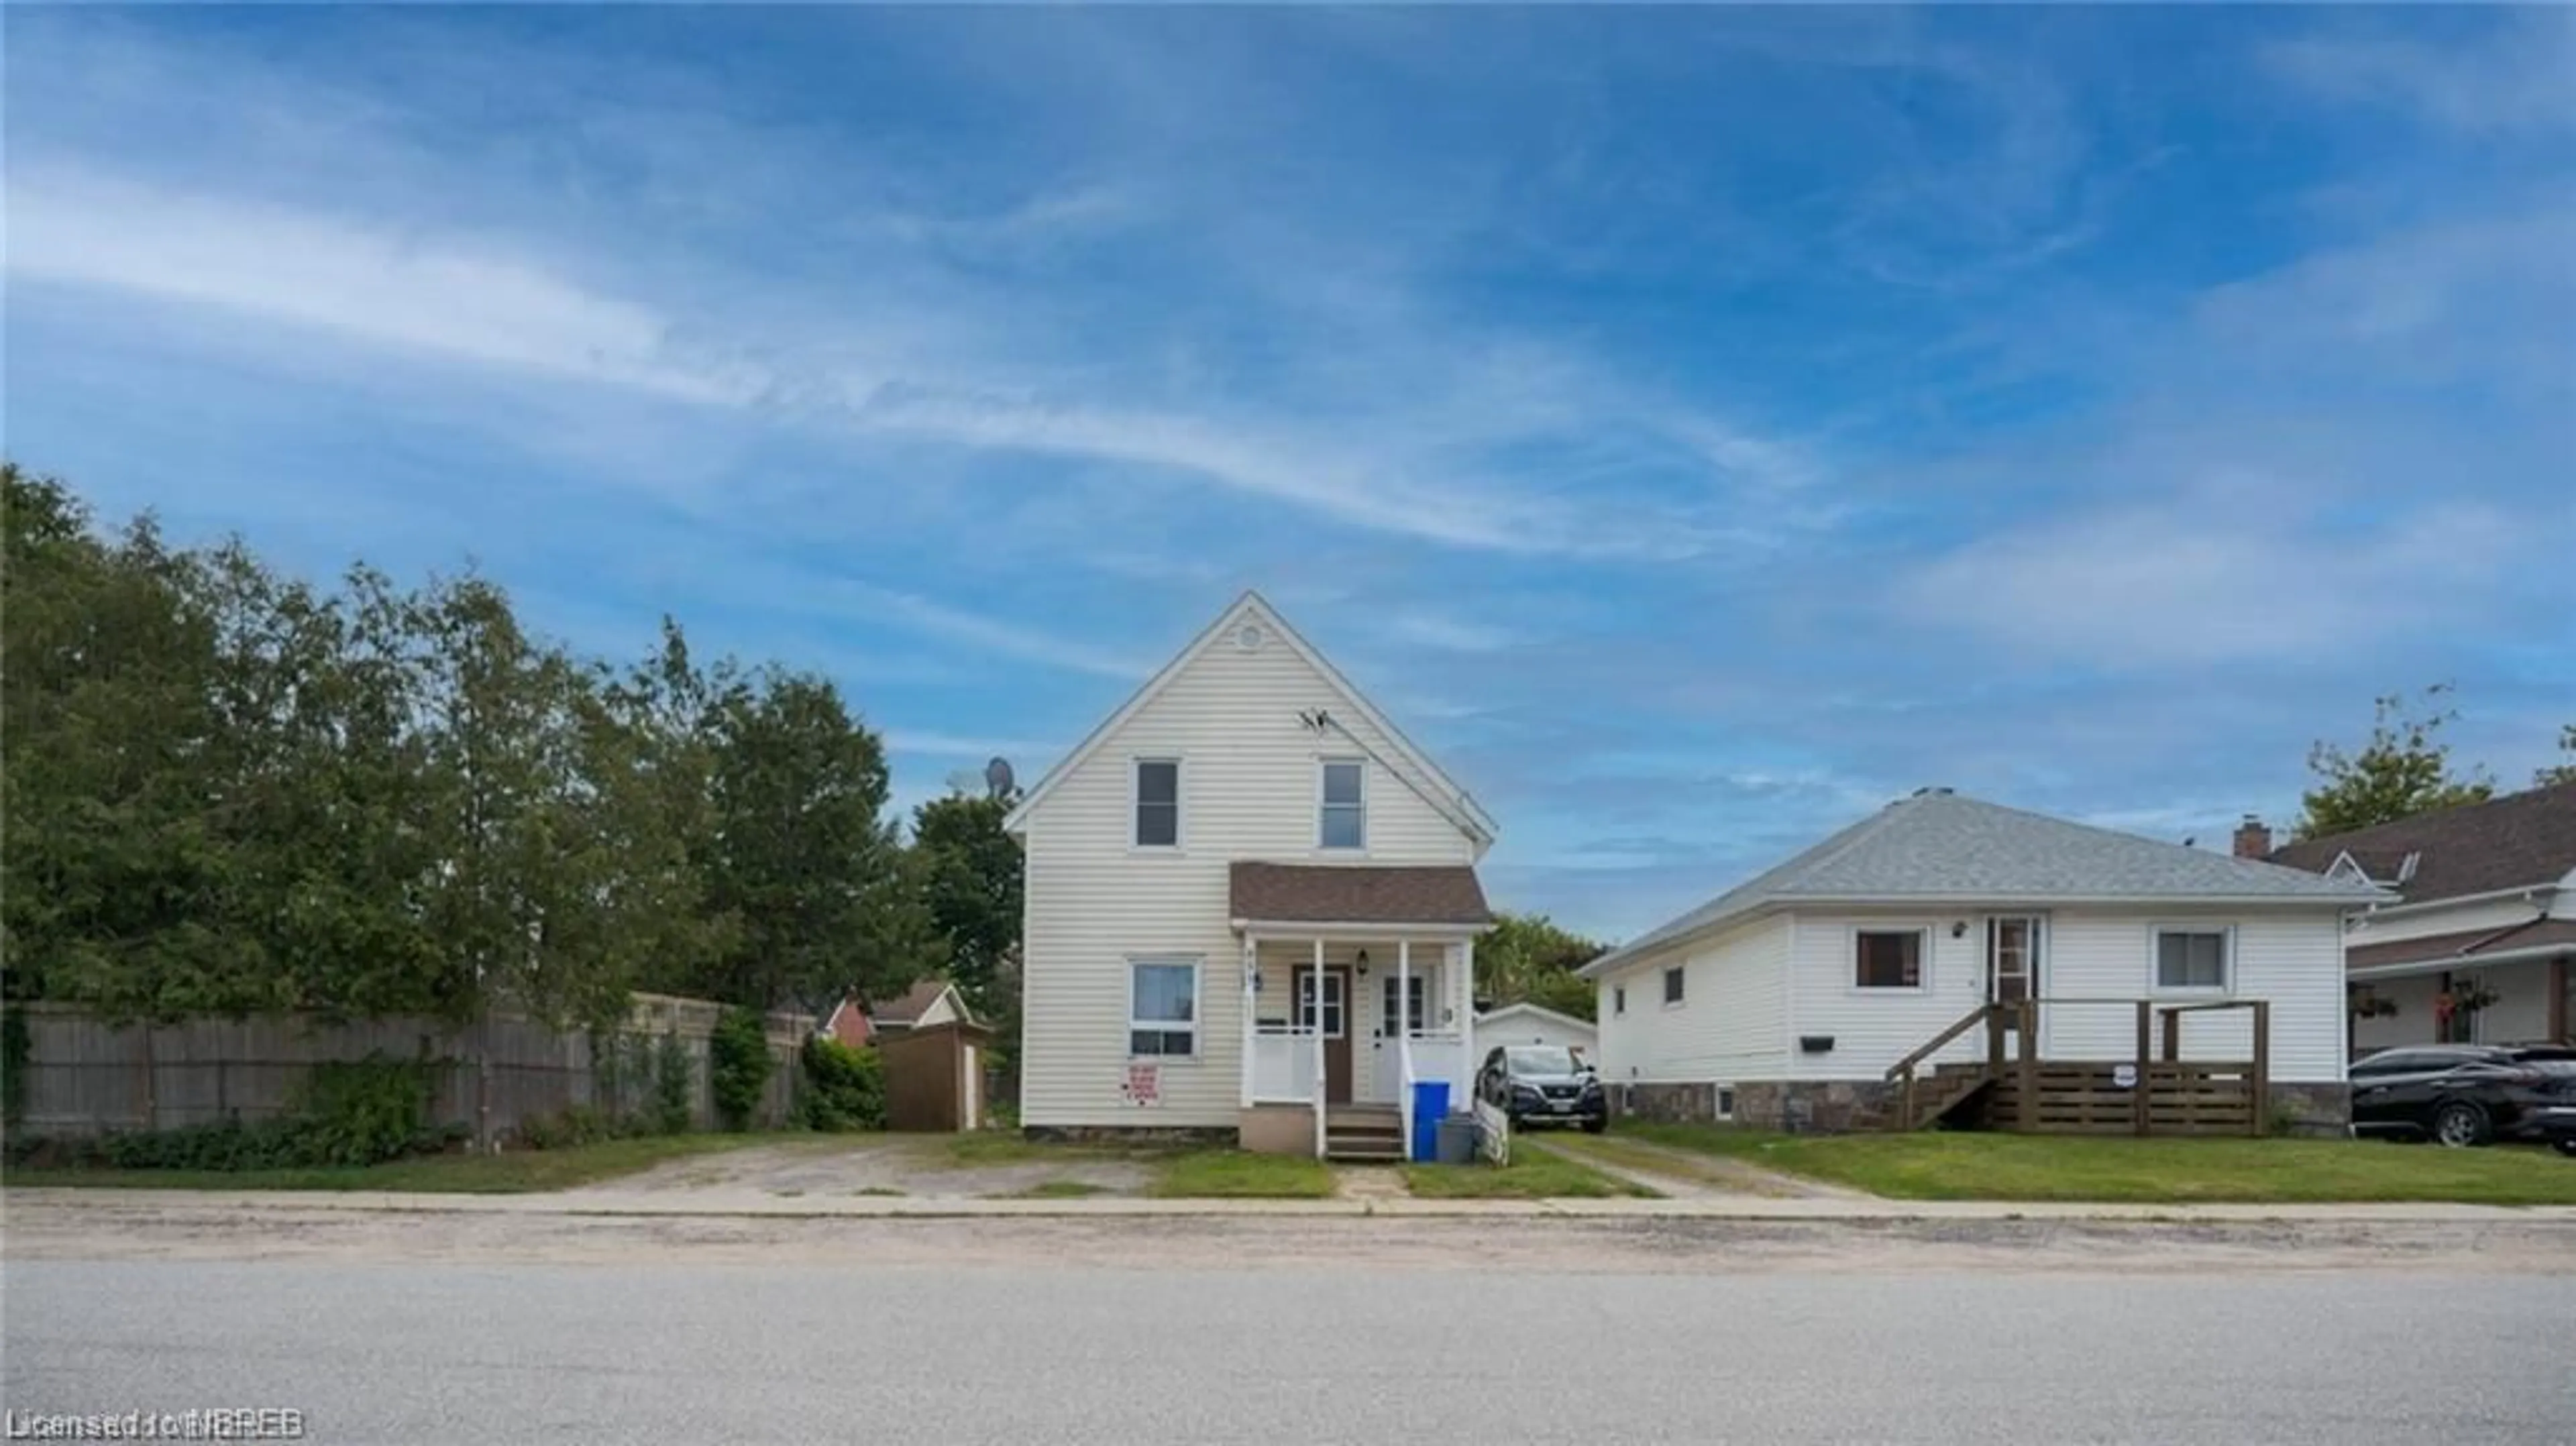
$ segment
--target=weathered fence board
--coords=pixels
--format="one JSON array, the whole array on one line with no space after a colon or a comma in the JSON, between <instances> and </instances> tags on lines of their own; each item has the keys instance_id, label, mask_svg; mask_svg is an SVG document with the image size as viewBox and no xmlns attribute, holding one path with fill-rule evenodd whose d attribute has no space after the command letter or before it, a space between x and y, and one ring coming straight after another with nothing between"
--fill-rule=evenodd
<instances>
[{"instance_id":1,"label":"weathered fence board","mask_svg":"<svg viewBox=\"0 0 2576 1446\"><path fill-rule=\"evenodd\" d=\"M250 1122L290 1111L315 1064L362 1060L373 1053L430 1065L432 1125L465 1125L484 1138L505 1138L527 1120L552 1116L574 1107L643 1109L650 1080L599 1067L590 1038L509 1013L461 1026L412 1017L335 1023L299 1016L196 1020L153 1028L111 1024L72 1006L39 1002L24 1006L30 1039L20 1131L31 1136L87 1136L111 1131L171 1128L232 1118ZM690 1062L692 1124L702 1128L715 1124L707 1040L724 1008L706 1001L639 994L625 1034L649 1047L675 1034ZM756 1122L772 1126L787 1123L794 1109L798 1049L816 1025L810 1015L772 1014L766 1020L774 1066ZM618 1100L603 1098L602 1075L614 1073Z\"/></svg>"}]
</instances>

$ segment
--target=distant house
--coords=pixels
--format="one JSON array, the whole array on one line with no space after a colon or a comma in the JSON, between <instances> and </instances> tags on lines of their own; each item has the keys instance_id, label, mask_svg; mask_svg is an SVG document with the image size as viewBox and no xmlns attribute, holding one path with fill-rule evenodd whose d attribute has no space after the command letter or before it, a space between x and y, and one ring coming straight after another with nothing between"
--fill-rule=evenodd
<instances>
[{"instance_id":1,"label":"distant house","mask_svg":"<svg viewBox=\"0 0 2576 1446\"><path fill-rule=\"evenodd\" d=\"M2513 1043L2569 1040L2576 1029L2576 782L2424 814L2376 827L2271 847L2269 831L2252 817L2238 830L2237 849L2331 878L2375 885L2392 897L2353 920L2345 950L2351 997L2350 1047L2357 1055L2399 1045L2442 1042Z\"/></svg>"},{"instance_id":2,"label":"distant house","mask_svg":"<svg viewBox=\"0 0 2576 1446\"><path fill-rule=\"evenodd\" d=\"M1754 879L1590 963L1581 972L1599 986L1600 1069L1617 1109L1664 1118L1730 1118L1767 1127L1853 1128L1975 1122L2035 1130L2263 1129L2279 1108L2319 1131L2338 1131L2349 1118L2343 1039L2343 917L2383 897L2371 884L2119 833L1927 789L1859 821Z\"/></svg>"},{"instance_id":3,"label":"distant house","mask_svg":"<svg viewBox=\"0 0 2576 1446\"><path fill-rule=\"evenodd\" d=\"M1032 1134L1136 1131L1204 1133L1268 1152L1386 1156L1407 1136L1414 1082L1448 1081L1453 1107L1462 1107L1473 1073L1472 944L1491 919L1474 867L1495 838L1495 822L1256 593L1239 597L1035 786L1004 824L1026 847L1020 1120Z\"/></svg>"},{"instance_id":4,"label":"distant house","mask_svg":"<svg viewBox=\"0 0 2576 1446\"><path fill-rule=\"evenodd\" d=\"M1587 1060L1598 1060L1598 1032L1594 1023L1532 1003L1519 1001L1480 1013L1475 1020L1475 1033L1480 1047L1541 1045L1573 1048Z\"/></svg>"},{"instance_id":5,"label":"distant house","mask_svg":"<svg viewBox=\"0 0 2576 1446\"><path fill-rule=\"evenodd\" d=\"M821 1027L822 1034L852 1048L865 1048L873 1041L875 1030L862 1001L854 995L846 995L834 1008Z\"/></svg>"}]
</instances>

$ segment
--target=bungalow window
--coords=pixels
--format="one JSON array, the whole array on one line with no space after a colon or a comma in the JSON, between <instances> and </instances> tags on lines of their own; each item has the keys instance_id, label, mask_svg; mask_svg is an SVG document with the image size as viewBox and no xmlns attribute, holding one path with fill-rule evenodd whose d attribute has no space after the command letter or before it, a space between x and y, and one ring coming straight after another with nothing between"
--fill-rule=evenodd
<instances>
[{"instance_id":1,"label":"bungalow window","mask_svg":"<svg viewBox=\"0 0 2576 1446\"><path fill-rule=\"evenodd\" d=\"M1668 1006L1682 1004L1685 996L1685 970L1678 966L1662 971L1663 1003Z\"/></svg>"},{"instance_id":2,"label":"bungalow window","mask_svg":"<svg viewBox=\"0 0 2576 1446\"><path fill-rule=\"evenodd\" d=\"M1321 764L1320 847L1327 849L1364 849L1365 840L1364 767L1359 760L1326 760Z\"/></svg>"},{"instance_id":3,"label":"bungalow window","mask_svg":"<svg viewBox=\"0 0 2576 1446\"><path fill-rule=\"evenodd\" d=\"M1199 969L1195 961L1131 962L1130 1055L1134 1057L1190 1057L1196 1055L1196 1024Z\"/></svg>"},{"instance_id":4,"label":"bungalow window","mask_svg":"<svg viewBox=\"0 0 2576 1446\"><path fill-rule=\"evenodd\" d=\"M1855 933L1855 987L1862 989L1921 989L1924 931L1912 930L1860 930Z\"/></svg>"},{"instance_id":5,"label":"bungalow window","mask_svg":"<svg viewBox=\"0 0 2576 1446\"><path fill-rule=\"evenodd\" d=\"M2222 928L2203 929L2160 929L2156 931L2156 986L2162 990L2223 990L2228 987L2230 931Z\"/></svg>"},{"instance_id":6,"label":"bungalow window","mask_svg":"<svg viewBox=\"0 0 2576 1446\"><path fill-rule=\"evenodd\" d=\"M1140 848L1176 848L1179 842L1179 761L1172 759L1139 759L1135 765L1133 844Z\"/></svg>"}]
</instances>

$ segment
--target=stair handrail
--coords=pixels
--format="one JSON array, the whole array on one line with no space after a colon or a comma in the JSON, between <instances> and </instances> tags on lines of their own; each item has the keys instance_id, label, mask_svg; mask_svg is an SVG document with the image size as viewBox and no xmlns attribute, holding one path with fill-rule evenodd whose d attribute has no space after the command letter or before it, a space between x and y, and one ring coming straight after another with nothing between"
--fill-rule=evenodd
<instances>
[{"instance_id":1,"label":"stair handrail","mask_svg":"<svg viewBox=\"0 0 2576 1446\"><path fill-rule=\"evenodd\" d=\"M1959 1037L1985 1021L1998 1006L1990 1003L1983 1004L1951 1025L1925 1044L1903 1058L1885 1072L1883 1080L1893 1083L1904 1077L1911 1077L1922 1062Z\"/></svg>"}]
</instances>

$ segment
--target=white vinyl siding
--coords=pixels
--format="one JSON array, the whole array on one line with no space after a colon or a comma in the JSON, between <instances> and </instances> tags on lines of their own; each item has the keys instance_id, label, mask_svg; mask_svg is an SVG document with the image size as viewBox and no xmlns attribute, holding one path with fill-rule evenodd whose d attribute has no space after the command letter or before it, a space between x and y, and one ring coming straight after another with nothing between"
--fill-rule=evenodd
<instances>
[{"instance_id":1,"label":"white vinyl siding","mask_svg":"<svg viewBox=\"0 0 2576 1446\"><path fill-rule=\"evenodd\" d=\"M1601 1013L1598 1064L1606 1081L1673 1082L1779 1078L1785 1066L1787 919L1776 917L1751 922L1731 932L1686 946L1684 952L1650 955L1597 981ZM1661 973L1668 966L1684 971L1684 1004L1668 1009L1653 1005L1662 998ZM1622 1011L1616 1005L1621 990L1644 990L1647 1005Z\"/></svg>"},{"instance_id":2,"label":"white vinyl siding","mask_svg":"<svg viewBox=\"0 0 2576 1446\"><path fill-rule=\"evenodd\" d=\"M1347 740L1320 740L1297 720L1299 711L1326 708L1365 743L1368 858L1374 864L1473 864L1477 845L1381 762L1402 755L1281 638L1245 653L1221 634L1043 798L1023 822L1026 854L1026 956L1023 975L1022 1120L1030 1126L1233 1126L1239 1115L1242 1007L1241 942L1230 926L1228 862L1237 858L1308 862L1317 859L1318 757L1350 749ZM1159 1107L1128 1106L1120 1090L1128 1061L1129 958L1203 957L1197 1057L1162 1061ZM1180 849L1134 849L1132 759L1182 758ZM1366 1029L1379 1007L1375 978L1355 982L1353 1005ZM1355 1080L1370 1077L1364 1048L1355 1059ZM1287 996L1263 994L1265 1014Z\"/></svg>"},{"instance_id":3,"label":"white vinyl siding","mask_svg":"<svg viewBox=\"0 0 2576 1446\"><path fill-rule=\"evenodd\" d=\"M2548 1038L2551 967L2546 959L2453 970L2454 981L2473 976L2496 993L2496 1002L2479 1011L2474 1028L2478 1042L2501 1043L2537 1042ZM2353 1047L2358 1052L2436 1042L2438 1027L2435 1003L2443 978L2438 972L2381 979L2367 983L2374 996L2395 1003L2398 1013L2354 1020Z\"/></svg>"},{"instance_id":4,"label":"white vinyl siding","mask_svg":"<svg viewBox=\"0 0 2576 1446\"><path fill-rule=\"evenodd\" d=\"M2042 1051L2051 1058L2115 1060L2134 1056L2136 999L2153 995L2178 1003L2210 998L2270 999L2273 1078L2286 1081L2341 1081L2345 1017L2339 920L2333 909L2288 909L2240 914L2159 907L2133 911L2047 910L2038 973L2042 998L2106 1003L2044 1005ZM1927 918L1919 913L1797 915L1791 986L1795 1017L1784 1035L1792 1077L1872 1080L1985 1000L1985 920L1995 912L2033 913L2020 909L1960 908ZM2233 983L2229 994L2156 990L2154 930L2161 928L2233 929ZM1929 950L1920 991L1853 989L1850 933L1860 928L1926 928ZM2183 1050L2189 1058L2243 1058L2250 1053L2250 1011L2213 1011L2183 1015ZM1973 1060L1987 1048L1980 1032L1970 1031L1935 1057L1941 1062ZM1818 1055L1794 1051L1796 1037L1831 1035L1834 1048Z\"/></svg>"},{"instance_id":5,"label":"white vinyl siding","mask_svg":"<svg viewBox=\"0 0 2576 1446\"><path fill-rule=\"evenodd\" d=\"M1578 1049L1587 1060L1600 1064L1599 1031L1592 1026L1571 1025L1545 1014L1507 1007L1479 1017L1476 1027L1477 1046L1481 1052L1502 1046L1551 1046Z\"/></svg>"}]
</instances>

